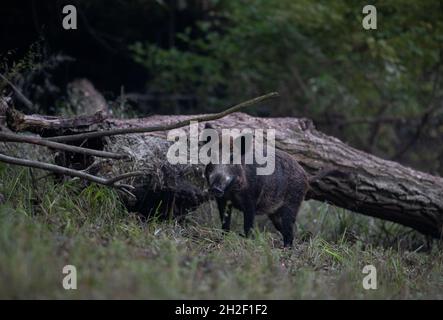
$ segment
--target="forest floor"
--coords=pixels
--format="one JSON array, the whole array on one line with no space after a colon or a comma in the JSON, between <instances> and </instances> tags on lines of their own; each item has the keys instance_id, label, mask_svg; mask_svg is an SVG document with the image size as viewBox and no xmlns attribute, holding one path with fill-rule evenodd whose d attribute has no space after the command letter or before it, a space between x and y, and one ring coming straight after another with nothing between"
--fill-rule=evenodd
<instances>
[{"instance_id":1,"label":"forest floor","mask_svg":"<svg viewBox=\"0 0 443 320\"><path fill-rule=\"evenodd\" d=\"M0 165L0 190L5 202L0 208L0 298L57 298L76 299L80 298L191 299L318 299L367 298L374 299L443 298L443 247L441 243L429 240L408 228L345 211L326 204L310 201L305 202L299 215L295 245L292 250L283 250L280 235L263 219L259 219L253 238L247 239L240 236L242 217L238 212L233 212L234 231L225 236L219 229L217 209L213 204L208 204L191 214L182 222L144 222L123 208L113 190L93 185L81 190L79 181L56 185L49 179L33 179L44 173L25 169ZM75 265L77 272L77 290L65 290L62 285L64 265ZM362 287L364 265L375 265L377 273L377 290L367 290Z\"/></svg>"}]
</instances>

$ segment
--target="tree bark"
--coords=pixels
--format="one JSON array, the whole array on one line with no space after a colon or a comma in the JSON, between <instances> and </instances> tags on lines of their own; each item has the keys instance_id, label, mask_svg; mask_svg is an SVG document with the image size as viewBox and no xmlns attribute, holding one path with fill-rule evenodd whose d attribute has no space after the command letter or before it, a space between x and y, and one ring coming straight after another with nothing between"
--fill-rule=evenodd
<instances>
[{"instance_id":1,"label":"tree bark","mask_svg":"<svg viewBox=\"0 0 443 320\"><path fill-rule=\"evenodd\" d=\"M340 140L317 131L310 120L293 118L263 118L253 117L243 113L235 113L210 123L215 128L239 128L264 129L271 128L276 130L276 147L293 155L309 174L314 174L323 168L333 168L346 174L346 176L327 176L311 185L307 198L328 202L336 206L367 215L395 222L415 229L425 234L438 238L442 238L443 224L443 178L414 170L395 162L385 160L348 146ZM160 198L165 203L164 210L177 214L187 208L191 208L208 199L203 174L203 167L196 165L173 166L166 162L166 152L171 143L166 140L166 132L153 132L100 138L101 142L92 145L102 146L104 150L117 153L129 153L131 160L109 160L106 167L99 165L97 171L100 175L118 174L132 170L143 170L147 175L133 179L132 183L137 189L135 202L126 199L127 205L137 209L144 207L152 211L155 206L144 202L147 198L156 199ZM190 118L190 116L152 116L147 118L123 120L106 119L94 126L94 130L162 125L170 124ZM83 165L91 166L95 159L90 160ZM56 134L63 134L67 126L59 130ZM50 133L55 135L53 125Z\"/></svg>"},{"instance_id":2,"label":"tree bark","mask_svg":"<svg viewBox=\"0 0 443 320\"><path fill-rule=\"evenodd\" d=\"M84 115L73 117L69 117L49 116L34 114L30 115L26 115L12 108L7 108L5 112L6 123L9 129L16 132L28 131L46 136L54 135L58 132L72 130L76 131L81 130L88 130L93 124L102 123L107 116L105 111L98 111L91 115Z\"/></svg>"}]
</instances>

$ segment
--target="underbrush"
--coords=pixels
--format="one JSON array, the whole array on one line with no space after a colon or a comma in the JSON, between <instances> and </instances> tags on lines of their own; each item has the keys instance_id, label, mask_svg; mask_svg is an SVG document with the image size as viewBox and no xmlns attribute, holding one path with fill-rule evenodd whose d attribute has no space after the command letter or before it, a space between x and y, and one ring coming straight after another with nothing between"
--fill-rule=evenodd
<instances>
[{"instance_id":1,"label":"underbrush","mask_svg":"<svg viewBox=\"0 0 443 320\"><path fill-rule=\"evenodd\" d=\"M391 223L366 217L325 204L311 201L305 202L298 217L296 241L293 250L282 249L281 237L263 217L259 218L252 239L240 237L242 217L237 211L233 215L233 231L226 235L219 229L218 214L213 203L205 204L181 221L153 221L148 223L135 214L126 211L114 190L95 185L82 189L79 180L57 185L49 178L39 179L45 173L2 165L0 169L0 192L5 199L0 208L0 298L102 298L169 299L178 298L201 299L236 299L357 298L391 299L414 298L443 298L443 256L441 243L430 240L410 229ZM65 290L62 285L64 265L75 265L77 272L77 290ZM365 276L362 272L364 265L374 265L377 271L377 290L365 290L361 284Z\"/></svg>"}]
</instances>

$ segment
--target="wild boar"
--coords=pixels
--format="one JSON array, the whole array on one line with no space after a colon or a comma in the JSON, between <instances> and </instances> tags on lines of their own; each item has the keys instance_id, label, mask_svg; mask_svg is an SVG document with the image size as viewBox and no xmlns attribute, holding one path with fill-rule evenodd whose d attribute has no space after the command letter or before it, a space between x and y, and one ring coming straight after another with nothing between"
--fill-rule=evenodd
<instances>
[{"instance_id":1,"label":"wild boar","mask_svg":"<svg viewBox=\"0 0 443 320\"><path fill-rule=\"evenodd\" d=\"M297 214L309 187L309 182L329 174L332 170L322 171L319 175L309 178L305 171L293 157L288 153L275 149L275 169L272 175L256 175L256 164L207 164L205 174L209 187L209 191L216 199L223 229L229 232L231 219L232 207L242 211L244 215L244 235L248 236L253 225L255 216L265 214L269 217L276 229L282 234L284 246L288 247L292 246L294 235L294 226Z\"/></svg>"}]
</instances>

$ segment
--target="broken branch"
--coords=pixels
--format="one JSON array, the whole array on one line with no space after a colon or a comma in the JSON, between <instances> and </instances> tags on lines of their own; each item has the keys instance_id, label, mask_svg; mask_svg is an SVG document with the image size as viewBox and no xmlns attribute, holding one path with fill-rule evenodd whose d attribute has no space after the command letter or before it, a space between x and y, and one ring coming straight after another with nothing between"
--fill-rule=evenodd
<instances>
[{"instance_id":1,"label":"broken branch","mask_svg":"<svg viewBox=\"0 0 443 320\"><path fill-rule=\"evenodd\" d=\"M212 114L195 117L172 124L160 126L141 127L131 128L124 128L92 132L61 136L57 136L46 139L48 140L60 142L74 141L82 139L101 138L99 137L138 133L142 133L171 130L186 126L195 121L202 122L217 120L224 117L229 114L236 112L243 108L253 105L268 99L279 96L277 92L273 92L244 102L243 102L227 109L221 112Z\"/></svg>"},{"instance_id":2,"label":"broken branch","mask_svg":"<svg viewBox=\"0 0 443 320\"><path fill-rule=\"evenodd\" d=\"M103 158L118 159L123 159L128 157L128 155L97 150L91 149L75 146L65 144L51 141L37 137L21 135L10 133L0 132L0 141L15 142L22 143L26 143L44 146L55 149L87 155L95 156Z\"/></svg>"},{"instance_id":3,"label":"broken branch","mask_svg":"<svg viewBox=\"0 0 443 320\"><path fill-rule=\"evenodd\" d=\"M126 188L131 187L128 185L120 185L116 183L120 181L132 177L140 176L144 174L143 172L139 171L127 173L114 177L106 179L107 178L98 177L87 173L72 169L60 166L42 162L24 159L21 159L5 155L0 153L0 161L11 164L27 167L35 168L44 170L63 175L81 178L82 179L97 183L102 185L119 188L123 187Z\"/></svg>"},{"instance_id":4,"label":"broken branch","mask_svg":"<svg viewBox=\"0 0 443 320\"><path fill-rule=\"evenodd\" d=\"M94 124L103 122L107 118L106 111L101 110L92 115L82 115L74 117L43 116L34 114L32 115L26 115L12 108L8 108L6 111L6 121L9 128L15 132L24 131L28 131L36 133L40 133L46 130L56 130L88 127Z\"/></svg>"}]
</instances>

